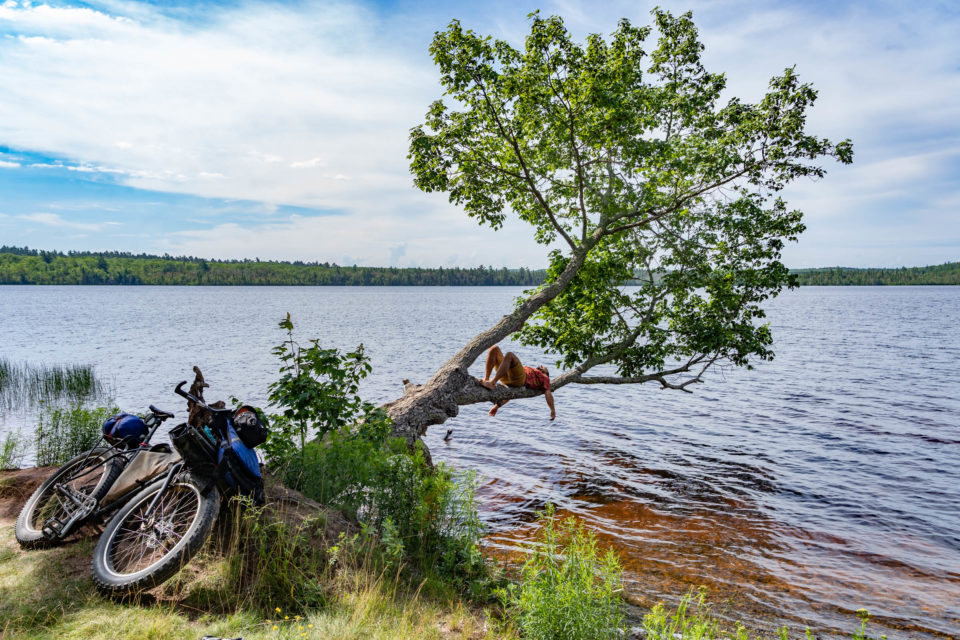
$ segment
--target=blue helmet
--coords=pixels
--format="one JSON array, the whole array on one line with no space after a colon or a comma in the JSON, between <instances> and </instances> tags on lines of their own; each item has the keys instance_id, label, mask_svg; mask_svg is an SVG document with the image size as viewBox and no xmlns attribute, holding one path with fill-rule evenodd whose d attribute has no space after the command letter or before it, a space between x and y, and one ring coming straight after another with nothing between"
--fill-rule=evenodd
<instances>
[{"instance_id":1,"label":"blue helmet","mask_svg":"<svg viewBox=\"0 0 960 640\"><path fill-rule=\"evenodd\" d=\"M128 447L135 447L142 442L148 431L146 426L142 419L135 415L127 413L121 413L113 416L106 420L103 424L103 433L107 440L116 443L122 442Z\"/></svg>"}]
</instances>

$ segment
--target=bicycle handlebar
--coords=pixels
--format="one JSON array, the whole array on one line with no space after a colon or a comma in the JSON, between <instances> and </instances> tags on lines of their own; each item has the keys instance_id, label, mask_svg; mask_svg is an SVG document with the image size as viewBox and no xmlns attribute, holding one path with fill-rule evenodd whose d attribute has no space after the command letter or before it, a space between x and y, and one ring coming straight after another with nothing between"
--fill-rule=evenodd
<instances>
[{"instance_id":1,"label":"bicycle handlebar","mask_svg":"<svg viewBox=\"0 0 960 640\"><path fill-rule=\"evenodd\" d=\"M216 409L209 406L202 400L198 398L189 392L183 391L182 387L188 382L186 381L181 381L176 387L174 392L184 398L197 404L203 408L213 413L232 413L233 409L226 408L222 409Z\"/></svg>"}]
</instances>

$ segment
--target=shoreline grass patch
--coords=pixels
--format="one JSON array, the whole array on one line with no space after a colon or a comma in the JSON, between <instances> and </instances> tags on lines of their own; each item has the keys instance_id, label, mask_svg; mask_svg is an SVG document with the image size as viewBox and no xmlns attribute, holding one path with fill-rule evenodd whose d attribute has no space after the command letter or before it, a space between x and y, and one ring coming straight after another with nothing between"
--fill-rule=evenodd
<instances>
[{"instance_id":1,"label":"shoreline grass patch","mask_svg":"<svg viewBox=\"0 0 960 640\"><path fill-rule=\"evenodd\" d=\"M79 403L106 399L111 393L111 387L98 377L93 366L86 364L34 364L26 362L16 362L0 356L0 411L7 413L35 408L39 406L64 403Z\"/></svg>"},{"instance_id":2,"label":"shoreline grass patch","mask_svg":"<svg viewBox=\"0 0 960 640\"><path fill-rule=\"evenodd\" d=\"M23 462L28 452L28 441L19 430L6 433L0 443L0 471L19 469Z\"/></svg>"}]
</instances>

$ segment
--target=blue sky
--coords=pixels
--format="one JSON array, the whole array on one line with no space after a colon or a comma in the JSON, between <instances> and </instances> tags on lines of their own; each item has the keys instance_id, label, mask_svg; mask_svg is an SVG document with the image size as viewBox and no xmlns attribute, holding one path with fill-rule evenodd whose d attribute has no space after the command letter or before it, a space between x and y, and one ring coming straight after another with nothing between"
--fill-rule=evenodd
<instances>
[{"instance_id":1,"label":"blue sky","mask_svg":"<svg viewBox=\"0 0 960 640\"><path fill-rule=\"evenodd\" d=\"M949 2L777 2L755 0L713 0L645 2L410 2L29 2L0 0L0 243L51 249L122 250L221 257L334 261L344 264L412 266L544 266L546 252L518 222L496 232L478 226L438 194L421 194L412 185L406 161L406 134L439 95L437 76L426 51L432 34L455 17L476 30L520 44L530 11L562 15L574 34L609 33L621 16L645 25L654 3L678 13L692 8L705 45L707 67L727 74L731 94L753 101L762 95L769 77L792 65L821 91L809 125L815 134L855 140L856 159L851 167L833 166L824 181L796 183L785 193L791 204L805 210L808 231L785 253L789 266L901 266L960 261L960 5Z\"/></svg>"}]
</instances>

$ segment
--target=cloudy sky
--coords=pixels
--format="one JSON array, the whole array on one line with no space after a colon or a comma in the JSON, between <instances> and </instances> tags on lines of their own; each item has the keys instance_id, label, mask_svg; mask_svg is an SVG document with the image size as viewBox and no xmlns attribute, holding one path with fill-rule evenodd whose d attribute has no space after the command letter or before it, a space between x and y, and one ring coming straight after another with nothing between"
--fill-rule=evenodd
<instances>
[{"instance_id":1,"label":"cloudy sky","mask_svg":"<svg viewBox=\"0 0 960 640\"><path fill-rule=\"evenodd\" d=\"M439 194L422 194L413 187L406 161L407 133L441 91L426 49L433 33L456 17L471 29L521 44L530 11L561 15L577 35L612 32L620 16L645 25L655 3L679 13L691 8L705 44L708 68L727 73L731 95L758 100L771 76L791 65L821 92L809 126L817 135L854 139L856 158L852 167L833 166L824 181L795 184L786 194L791 204L805 210L809 231L786 253L789 266L910 266L960 260L960 6L955 2L709 0L605 2L553 1L381 2L0 2L0 244L56 249L121 250L219 257L333 261L343 264L411 266L544 266L545 253L518 222L496 232L479 227Z\"/></svg>"}]
</instances>

